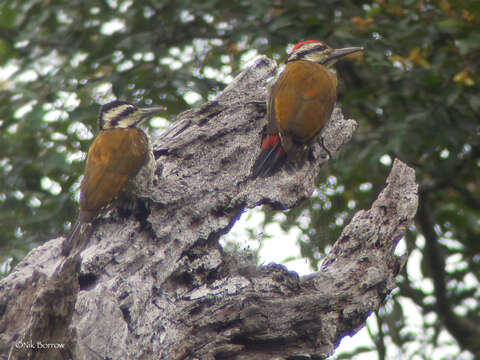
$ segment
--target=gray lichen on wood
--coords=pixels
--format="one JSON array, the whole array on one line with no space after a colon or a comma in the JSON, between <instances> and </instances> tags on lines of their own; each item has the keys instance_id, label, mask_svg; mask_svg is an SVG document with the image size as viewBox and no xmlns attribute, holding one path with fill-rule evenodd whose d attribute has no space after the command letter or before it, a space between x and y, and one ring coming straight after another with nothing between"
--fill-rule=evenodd
<instances>
[{"instance_id":1,"label":"gray lichen on wood","mask_svg":"<svg viewBox=\"0 0 480 360\"><path fill-rule=\"evenodd\" d=\"M417 203L417 190L413 170L395 160L385 188L369 210L358 212L347 226L317 273L302 277L280 265L272 264L258 268L247 254L226 254L218 244L219 238L228 231L244 210L266 202L281 208L290 208L311 195L318 170L330 158L318 140L300 162L286 167L271 177L250 180L251 167L258 153L265 124L263 102L266 96L267 80L275 74L276 64L263 56L241 74L215 100L181 114L167 131L152 139L156 166L153 188L143 189L146 196L141 212L129 216L114 210L99 221L87 247L75 258L66 261L59 256L61 237L31 251L9 276L0 282L0 353L11 353L12 358L32 358L32 351L16 348L14 344L20 341L65 342L67 349L35 353L37 358L61 358L198 359L254 359L323 358L332 352L342 337L357 331L371 312L378 308L395 286L395 278L406 258L394 256L394 247L415 215ZM337 107L322 135L324 145L332 156L352 137L356 127L356 121L345 119Z\"/></svg>"}]
</instances>

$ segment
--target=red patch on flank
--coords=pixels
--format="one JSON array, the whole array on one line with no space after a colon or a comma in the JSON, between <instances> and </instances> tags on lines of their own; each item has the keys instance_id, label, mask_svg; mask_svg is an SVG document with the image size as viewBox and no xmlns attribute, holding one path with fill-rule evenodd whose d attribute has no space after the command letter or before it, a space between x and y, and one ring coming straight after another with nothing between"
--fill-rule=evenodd
<instances>
[{"instance_id":1,"label":"red patch on flank","mask_svg":"<svg viewBox=\"0 0 480 360\"><path fill-rule=\"evenodd\" d=\"M276 145L280 142L280 139L278 135L271 135L267 137L261 147L261 150L263 150L267 149Z\"/></svg>"}]
</instances>

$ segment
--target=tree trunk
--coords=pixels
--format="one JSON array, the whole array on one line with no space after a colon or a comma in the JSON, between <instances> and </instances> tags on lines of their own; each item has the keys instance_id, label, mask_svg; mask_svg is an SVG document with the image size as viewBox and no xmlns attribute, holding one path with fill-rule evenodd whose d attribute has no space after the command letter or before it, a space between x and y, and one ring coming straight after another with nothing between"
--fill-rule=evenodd
<instances>
[{"instance_id":1,"label":"tree trunk","mask_svg":"<svg viewBox=\"0 0 480 360\"><path fill-rule=\"evenodd\" d=\"M62 238L54 239L35 249L0 283L0 353L16 358L135 359L288 359L323 358L331 354L343 336L353 334L363 326L366 319L395 287L395 278L407 258L394 256L395 247L414 217L417 206L417 189L413 170L399 161L395 161L385 187L369 211L358 211L325 259L319 272L302 277L280 265L256 266L248 254L226 254L219 245L219 238L229 230L244 210L264 203L283 208L293 207L312 193L318 169L330 159L326 150L332 155L353 136L356 126L355 121L344 119L340 109L336 109L320 140L300 160L269 177L252 180L249 175L259 150L265 125L263 102L266 96L266 80L276 72L275 62L262 57L238 77L216 99L198 108L184 112L168 130L153 139L153 153L157 163L153 186L144 185L145 198L130 212L111 210L95 224L92 236L84 250L66 259L59 255Z\"/></svg>"}]
</instances>

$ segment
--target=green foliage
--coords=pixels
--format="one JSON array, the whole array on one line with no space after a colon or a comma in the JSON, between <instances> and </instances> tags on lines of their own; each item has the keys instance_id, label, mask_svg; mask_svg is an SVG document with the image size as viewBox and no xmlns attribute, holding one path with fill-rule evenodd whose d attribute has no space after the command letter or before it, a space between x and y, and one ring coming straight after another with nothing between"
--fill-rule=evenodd
<instances>
[{"instance_id":1,"label":"green foliage","mask_svg":"<svg viewBox=\"0 0 480 360\"><path fill-rule=\"evenodd\" d=\"M357 120L360 126L353 139L319 176L318 187L313 197L297 208L287 212L281 227L288 229L296 225L301 231L300 242L302 254L317 267L323 254L356 210L368 207L383 185L393 158L398 157L414 167L420 184L421 208L417 222L405 239L407 249L421 258L416 274L405 270L399 281L401 292L392 296L390 308L377 315L379 330L372 332L380 358L384 356L385 342L395 344L401 349L416 341L441 349L445 341L439 334L448 331L462 349L480 352L478 343L470 341L452 324L467 319L479 325L480 227L480 148L479 97L480 6L478 1L447 2L443 0L377 1L250 0L229 2L216 0L198 1L124 0L90 1L32 0L6 0L0 6L0 246L0 262L14 264L32 247L65 231L76 215L76 198L85 153L95 130L99 104L115 97L143 104L167 105L169 118L195 103L204 101L223 88L258 51L281 62L286 54L286 45L302 39L322 39L334 47L365 46L365 53L340 62L336 67L340 81L339 98L345 114ZM405 298L414 303L426 317L422 323L422 337L416 336L405 315ZM274 219L275 212L266 208L266 224ZM441 311L439 303L446 303L451 311ZM368 350L360 347L357 354Z\"/></svg>"}]
</instances>

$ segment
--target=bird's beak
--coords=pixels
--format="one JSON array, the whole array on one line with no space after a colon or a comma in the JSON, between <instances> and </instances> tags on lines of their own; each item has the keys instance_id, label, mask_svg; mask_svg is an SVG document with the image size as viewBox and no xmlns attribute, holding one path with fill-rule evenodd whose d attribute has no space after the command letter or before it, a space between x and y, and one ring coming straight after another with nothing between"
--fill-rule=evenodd
<instances>
[{"instance_id":1,"label":"bird's beak","mask_svg":"<svg viewBox=\"0 0 480 360\"><path fill-rule=\"evenodd\" d=\"M350 47L348 48L334 49L330 54L328 57L327 62L334 62L338 59L345 56L356 52L363 51L363 47Z\"/></svg>"},{"instance_id":2,"label":"bird's beak","mask_svg":"<svg viewBox=\"0 0 480 360\"><path fill-rule=\"evenodd\" d=\"M141 114L142 119L143 118L146 118L167 110L167 108L162 106L158 106L160 107L141 108L139 109Z\"/></svg>"}]
</instances>

